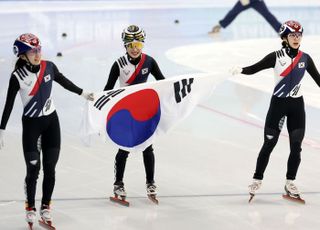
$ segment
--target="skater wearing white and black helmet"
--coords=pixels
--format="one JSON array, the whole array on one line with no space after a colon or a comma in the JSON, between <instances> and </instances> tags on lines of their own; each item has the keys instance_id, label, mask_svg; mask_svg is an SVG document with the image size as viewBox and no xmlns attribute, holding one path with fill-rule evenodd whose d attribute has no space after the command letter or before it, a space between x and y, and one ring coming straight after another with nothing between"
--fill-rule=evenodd
<instances>
[{"instance_id":1,"label":"skater wearing white and black helmet","mask_svg":"<svg viewBox=\"0 0 320 230\"><path fill-rule=\"evenodd\" d=\"M93 100L93 94L85 92L61 74L55 64L49 61L42 60L40 39L36 36L29 33L19 36L15 41L13 47L14 54L18 57L13 71L10 78L6 101L3 112L0 127L0 150L4 145L3 137L5 132L6 126L13 108L16 95L19 91L24 108L22 118L22 140L24 156L27 170L25 181L26 207L26 220L31 228L36 218L35 198L36 190L36 185L40 168L40 154L42 151L42 163L44 175L42 187L43 192L40 209L40 214L41 218L46 224L50 224L52 220L50 209L50 204L55 182L55 168L59 157L60 147L60 129L58 117L51 97L52 82L55 81L68 90L77 94L81 95L86 99Z\"/></svg>"},{"instance_id":2,"label":"skater wearing white and black helmet","mask_svg":"<svg viewBox=\"0 0 320 230\"><path fill-rule=\"evenodd\" d=\"M304 83L302 81L306 70L320 88L320 75L311 57L306 53L299 50L303 32L303 28L298 21L288 21L283 23L280 29L279 34L282 40L282 49L271 53L255 64L244 68L238 67L231 68L231 74L243 74L250 75L262 70L270 68L274 68L275 80L276 83L265 123L264 134L264 142L259 154L256 165L256 169L253 178L253 182L249 187L249 192L252 198L257 190L261 187L261 183L269 160L270 155L278 140L285 118L287 121L287 127L289 135L290 149L290 153L287 164L287 168L285 188L288 197L299 201L304 202L300 197L300 193L297 187L294 183L301 159L301 146L305 132L305 112L302 88Z\"/></svg>"},{"instance_id":3,"label":"skater wearing white and black helmet","mask_svg":"<svg viewBox=\"0 0 320 230\"><path fill-rule=\"evenodd\" d=\"M126 54L115 61L111 69L107 83L104 90L110 90L114 88L115 84L118 79L121 87L147 82L149 74L152 74L156 80L160 80L165 79L158 66L157 62L150 56L142 52L144 45L146 35L143 29L135 25L131 25L123 30L122 35L122 39L126 50ZM126 196L123 180L126 162L129 152L120 148L115 159L115 172L114 193L116 197L121 197L124 201ZM146 175L146 181L147 195L156 196L156 188L154 180L154 172L155 162L152 144L143 151L143 156Z\"/></svg>"}]
</instances>

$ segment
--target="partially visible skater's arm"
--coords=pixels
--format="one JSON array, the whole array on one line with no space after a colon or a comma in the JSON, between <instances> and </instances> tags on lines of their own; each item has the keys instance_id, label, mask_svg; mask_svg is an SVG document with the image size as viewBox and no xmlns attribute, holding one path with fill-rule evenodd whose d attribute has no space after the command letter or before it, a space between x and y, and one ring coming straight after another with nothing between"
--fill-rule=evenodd
<instances>
[{"instance_id":1,"label":"partially visible skater's arm","mask_svg":"<svg viewBox=\"0 0 320 230\"><path fill-rule=\"evenodd\" d=\"M106 86L104 87L104 91L113 89L118 78L120 74L120 70L118 65L117 62L114 62L113 66L112 66L110 71L108 80Z\"/></svg>"},{"instance_id":2,"label":"partially visible skater's arm","mask_svg":"<svg viewBox=\"0 0 320 230\"><path fill-rule=\"evenodd\" d=\"M311 57L308 54L307 65L307 69L306 69L307 71L311 76L320 88L320 75Z\"/></svg>"},{"instance_id":3,"label":"partially visible skater's arm","mask_svg":"<svg viewBox=\"0 0 320 230\"><path fill-rule=\"evenodd\" d=\"M151 73L155 78L157 80L161 80L165 79L165 78L162 73L156 61L152 58L152 66Z\"/></svg>"},{"instance_id":4,"label":"partially visible skater's arm","mask_svg":"<svg viewBox=\"0 0 320 230\"><path fill-rule=\"evenodd\" d=\"M274 51L266 56L261 60L253 65L249 66L243 68L241 73L243 74L250 75L258 72L265 69L272 68L275 66L276 57L276 53Z\"/></svg>"},{"instance_id":5,"label":"partially visible skater's arm","mask_svg":"<svg viewBox=\"0 0 320 230\"><path fill-rule=\"evenodd\" d=\"M19 83L15 76L13 74L10 79L7 95L6 100L5 106L3 112L0 127L0 129L5 129L11 113L13 108L14 103L17 93L18 92L20 88Z\"/></svg>"}]
</instances>

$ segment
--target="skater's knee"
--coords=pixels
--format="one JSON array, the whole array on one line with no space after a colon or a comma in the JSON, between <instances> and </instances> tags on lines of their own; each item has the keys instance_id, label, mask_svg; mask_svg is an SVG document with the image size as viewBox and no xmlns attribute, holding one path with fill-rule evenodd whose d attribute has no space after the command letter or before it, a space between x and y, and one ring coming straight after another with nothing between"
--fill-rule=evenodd
<instances>
[{"instance_id":1,"label":"skater's knee","mask_svg":"<svg viewBox=\"0 0 320 230\"><path fill-rule=\"evenodd\" d=\"M290 141L291 154L292 153L294 153L296 155L300 158L301 147L304 136L304 129L296 129L289 133Z\"/></svg>"},{"instance_id":2,"label":"skater's knee","mask_svg":"<svg viewBox=\"0 0 320 230\"><path fill-rule=\"evenodd\" d=\"M40 169L40 156L39 152L35 152L37 151L33 152L25 152L25 157L27 168L27 174L38 174Z\"/></svg>"},{"instance_id":3,"label":"skater's knee","mask_svg":"<svg viewBox=\"0 0 320 230\"><path fill-rule=\"evenodd\" d=\"M268 147L274 147L276 144L278 140L280 132L277 130L269 128L265 128L264 139L264 145L266 145Z\"/></svg>"},{"instance_id":4,"label":"skater's knee","mask_svg":"<svg viewBox=\"0 0 320 230\"><path fill-rule=\"evenodd\" d=\"M298 129L294 130L289 133L290 141L292 143L302 143L302 141L304 137L305 130L303 129Z\"/></svg>"},{"instance_id":5,"label":"skater's knee","mask_svg":"<svg viewBox=\"0 0 320 230\"><path fill-rule=\"evenodd\" d=\"M47 177L55 177L55 170L56 166L59 156L60 149L58 148L51 148L53 149L49 149L43 150L43 156L44 154L43 161L43 168L44 176Z\"/></svg>"}]
</instances>

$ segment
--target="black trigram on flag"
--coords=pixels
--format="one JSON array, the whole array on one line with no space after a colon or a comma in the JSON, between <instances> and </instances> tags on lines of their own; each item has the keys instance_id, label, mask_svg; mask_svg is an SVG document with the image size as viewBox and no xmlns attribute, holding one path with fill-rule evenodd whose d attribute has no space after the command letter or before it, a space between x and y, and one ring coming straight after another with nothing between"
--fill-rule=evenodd
<instances>
[{"instance_id":1,"label":"black trigram on flag","mask_svg":"<svg viewBox=\"0 0 320 230\"><path fill-rule=\"evenodd\" d=\"M180 103L182 99L183 98L189 93L191 92L191 85L193 82L194 78L190 78L188 79L183 79L180 81L174 83L174 87L175 97L177 103Z\"/></svg>"},{"instance_id":2,"label":"black trigram on flag","mask_svg":"<svg viewBox=\"0 0 320 230\"><path fill-rule=\"evenodd\" d=\"M95 107L100 110L101 110L104 105L109 101L110 101L111 96L112 97L114 97L124 91L126 89L120 89L112 91L111 91L102 96L94 103L94 107Z\"/></svg>"}]
</instances>

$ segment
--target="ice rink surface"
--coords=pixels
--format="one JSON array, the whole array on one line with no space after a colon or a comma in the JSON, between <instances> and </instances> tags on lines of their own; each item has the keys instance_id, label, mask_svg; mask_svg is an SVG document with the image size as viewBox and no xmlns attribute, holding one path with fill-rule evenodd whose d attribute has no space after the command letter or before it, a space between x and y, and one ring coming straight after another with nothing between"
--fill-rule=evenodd
<instances>
[{"instance_id":1,"label":"ice rink surface","mask_svg":"<svg viewBox=\"0 0 320 230\"><path fill-rule=\"evenodd\" d=\"M9 78L15 61L12 51L12 43L19 34L29 32L37 34L42 41L44 58L54 62L62 73L79 86L89 91L101 91L106 83L109 71L114 61L125 52L120 37L122 29L131 24L138 24L146 30L147 36L144 52L154 57L166 77L203 72L210 73L217 78L217 85L211 97L201 103L187 119L181 122L166 135L157 139L154 145L156 160L156 180L160 202L157 207L146 198L144 169L141 152L132 152L129 157L124 180L130 203L129 208L112 203L107 198L112 195L114 162L116 148L96 138L89 147L84 145L79 136L84 100L55 84L53 94L62 130L62 148L57 170L57 179L52 204L55 225L61 230L109 229L116 230L211 229L244 229L248 230L267 229L319 229L320 196L319 169L320 155L320 91L309 75L305 76L305 96L307 119L307 126L302 155L302 160L296 182L306 201L306 206L282 200L289 146L287 132L285 128L271 156L262 187L252 204L248 204L247 186L251 182L257 156L263 141L263 126L273 86L273 70L266 70L252 76L231 76L228 71L234 65L246 66L259 60L269 53L280 48L280 40L270 26L253 10L244 11L226 30L211 38L207 33L218 20L222 18L235 1L202 0L198 1L143 1L69 1L65 2L19 1L0 2L0 113L2 114ZM18 95L5 134L5 147L0 152L0 230L25 229L23 184L25 171L21 140L21 121L22 105ZM320 59L320 5L318 1L285 1L266 0L273 14L281 21L292 19L300 21L305 29L301 50L310 54L318 68ZM41 176L39 177L37 199L41 198ZM60 51L63 57L55 56ZM67 33L67 37L62 37L62 33Z\"/></svg>"}]
</instances>

